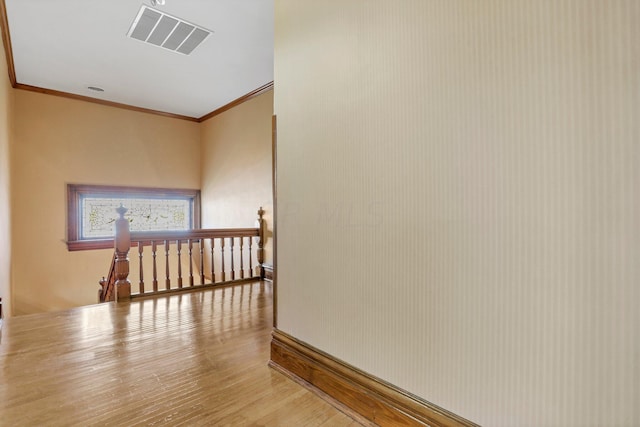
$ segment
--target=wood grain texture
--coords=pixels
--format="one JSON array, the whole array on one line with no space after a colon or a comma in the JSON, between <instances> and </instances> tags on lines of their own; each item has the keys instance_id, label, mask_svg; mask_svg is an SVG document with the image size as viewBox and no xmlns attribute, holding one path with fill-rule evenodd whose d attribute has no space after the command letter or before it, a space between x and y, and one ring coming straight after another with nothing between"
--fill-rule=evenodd
<instances>
[{"instance_id":1,"label":"wood grain texture","mask_svg":"<svg viewBox=\"0 0 640 427\"><path fill-rule=\"evenodd\" d=\"M473 423L369 375L322 352L280 331L275 328L271 345L271 365L275 368L305 381L315 388L321 391L377 425L384 426L478 426Z\"/></svg>"},{"instance_id":2,"label":"wood grain texture","mask_svg":"<svg viewBox=\"0 0 640 427\"><path fill-rule=\"evenodd\" d=\"M166 425L355 426L359 424L296 383L268 368L272 307L272 286L264 282L254 282L244 285L121 304L109 303L82 307L59 312L14 317L5 321L0 343L0 425Z\"/></svg>"}]
</instances>

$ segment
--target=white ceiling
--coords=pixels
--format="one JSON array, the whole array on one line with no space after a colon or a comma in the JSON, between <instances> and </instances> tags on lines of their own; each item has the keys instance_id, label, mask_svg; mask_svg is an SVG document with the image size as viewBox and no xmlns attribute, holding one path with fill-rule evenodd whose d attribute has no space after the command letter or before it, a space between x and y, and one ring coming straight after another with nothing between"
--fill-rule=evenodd
<instances>
[{"instance_id":1,"label":"white ceiling","mask_svg":"<svg viewBox=\"0 0 640 427\"><path fill-rule=\"evenodd\" d=\"M207 39L188 56L170 51L127 37L127 33L142 4L150 6L150 0L5 0L17 83L74 94L195 118L199 118L260 87L273 81L273 0L167 0L165 6L154 6L158 10L214 31ZM101 93L88 90L87 86L97 86L106 90Z\"/></svg>"}]
</instances>

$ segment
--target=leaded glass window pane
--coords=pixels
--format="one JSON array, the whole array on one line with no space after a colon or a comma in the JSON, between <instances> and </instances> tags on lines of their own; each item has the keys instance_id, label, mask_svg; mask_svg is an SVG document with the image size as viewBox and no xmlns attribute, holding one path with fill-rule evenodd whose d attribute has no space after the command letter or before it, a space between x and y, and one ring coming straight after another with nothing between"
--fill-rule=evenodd
<instances>
[{"instance_id":1,"label":"leaded glass window pane","mask_svg":"<svg viewBox=\"0 0 640 427\"><path fill-rule=\"evenodd\" d=\"M125 216L130 222L130 231L172 231L187 230L192 228L192 201L187 199L129 198L119 198L86 196L81 198L81 239L109 238L114 236L114 223L117 218L116 208L123 204L128 210Z\"/></svg>"}]
</instances>

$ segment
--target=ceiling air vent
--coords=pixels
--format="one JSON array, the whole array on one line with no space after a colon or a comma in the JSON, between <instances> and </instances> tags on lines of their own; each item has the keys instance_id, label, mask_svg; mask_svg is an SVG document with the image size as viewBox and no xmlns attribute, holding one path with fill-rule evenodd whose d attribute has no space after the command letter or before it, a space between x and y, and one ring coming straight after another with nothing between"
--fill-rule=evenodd
<instances>
[{"instance_id":1,"label":"ceiling air vent","mask_svg":"<svg viewBox=\"0 0 640 427\"><path fill-rule=\"evenodd\" d=\"M126 36L173 51L188 55L210 35L212 31L206 29L178 18L144 5L142 5Z\"/></svg>"}]
</instances>

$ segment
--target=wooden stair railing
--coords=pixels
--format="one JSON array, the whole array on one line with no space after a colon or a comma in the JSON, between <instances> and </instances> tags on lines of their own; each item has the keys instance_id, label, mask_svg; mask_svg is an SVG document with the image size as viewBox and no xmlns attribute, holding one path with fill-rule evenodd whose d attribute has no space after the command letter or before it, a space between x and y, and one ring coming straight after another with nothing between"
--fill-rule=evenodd
<instances>
[{"instance_id":1,"label":"wooden stair railing","mask_svg":"<svg viewBox=\"0 0 640 427\"><path fill-rule=\"evenodd\" d=\"M114 252L108 274L106 278L103 276L99 283L101 287L98 292L98 297L100 302L103 302L113 300L112 292L114 287L115 279L115 262L116 256Z\"/></svg>"},{"instance_id":2,"label":"wooden stair railing","mask_svg":"<svg viewBox=\"0 0 640 427\"><path fill-rule=\"evenodd\" d=\"M198 229L183 231L145 232L130 232L128 220L124 216L127 210L122 206L117 209L120 218L116 222L115 250L108 276L100 281L99 300L102 302L115 300L120 301L142 296L193 289L250 280L264 279L264 211L259 208L256 228L210 229ZM130 265L129 252L131 248L137 248L137 275L133 289L130 280ZM151 269L151 290L144 278L149 274ZM151 248L151 257L145 257L145 248ZM158 276L164 266L164 280ZM164 289L160 289L160 284L164 281Z\"/></svg>"}]
</instances>

